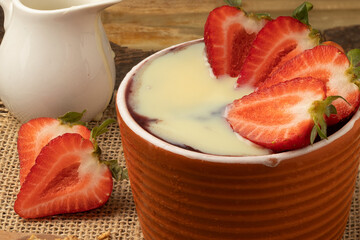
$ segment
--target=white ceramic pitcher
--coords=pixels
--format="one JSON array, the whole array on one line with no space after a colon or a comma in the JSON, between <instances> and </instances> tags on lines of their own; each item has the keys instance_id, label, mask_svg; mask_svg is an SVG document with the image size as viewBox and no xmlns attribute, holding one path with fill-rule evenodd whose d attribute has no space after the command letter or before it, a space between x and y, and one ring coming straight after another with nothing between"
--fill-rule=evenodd
<instances>
[{"instance_id":1,"label":"white ceramic pitcher","mask_svg":"<svg viewBox=\"0 0 360 240\"><path fill-rule=\"evenodd\" d=\"M86 109L83 121L87 121L99 118L109 103L113 93L115 81L115 71L114 56L101 22L100 12L105 8L121 1L122 0L0 0L0 4L4 11L5 19L4 23L5 33L0 48L0 97L4 104L20 121L24 122L30 119L43 116L56 117L70 111L81 112Z\"/></svg>"}]
</instances>

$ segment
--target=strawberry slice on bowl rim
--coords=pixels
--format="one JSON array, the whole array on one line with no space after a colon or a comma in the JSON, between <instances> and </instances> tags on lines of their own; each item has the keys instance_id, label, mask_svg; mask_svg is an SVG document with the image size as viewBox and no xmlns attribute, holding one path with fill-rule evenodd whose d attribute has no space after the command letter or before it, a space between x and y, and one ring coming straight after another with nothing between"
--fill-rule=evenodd
<instances>
[{"instance_id":1,"label":"strawberry slice on bowl rim","mask_svg":"<svg viewBox=\"0 0 360 240\"><path fill-rule=\"evenodd\" d=\"M327 90L327 95L341 96L346 99L346 102L340 99L337 100L333 103L337 110L337 114L333 114L327 118L328 125L333 125L353 114L360 104L360 95L358 75L355 73L357 61L350 62L349 58L357 60L357 54L353 54L355 50L349 52L350 56L345 55L342 51L335 47L330 45L320 45L305 51L287 62L280 68L274 72L263 82L259 84L258 89L268 88L269 87L280 82L299 77L313 77L321 80L326 84Z\"/></svg>"},{"instance_id":2,"label":"strawberry slice on bowl rim","mask_svg":"<svg viewBox=\"0 0 360 240\"><path fill-rule=\"evenodd\" d=\"M274 71L284 63L305 50L312 48L318 45L320 41L320 36L317 30L313 29L308 23L308 11L312 10L312 5L308 3L304 3L297 8L293 13L293 16L281 16L267 23L258 33L240 70L239 77L237 81L237 87L248 85L255 87L267 78L269 74Z\"/></svg>"},{"instance_id":3,"label":"strawberry slice on bowl rim","mask_svg":"<svg viewBox=\"0 0 360 240\"><path fill-rule=\"evenodd\" d=\"M238 7L224 5L215 9L210 12L204 27L204 39L207 58L213 73L218 78L224 76L237 77L241 67L257 34L271 17L263 14L258 15L246 13L242 8Z\"/></svg>"},{"instance_id":4,"label":"strawberry slice on bowl rim","mask_svg":"<svg viewBox=\"0 0 360 240\"><path fill-rule=\"evenodd\" d=\"M309 77L306 78L298 78L279 83L268 88L258 90L235 101L227 107L225 114L226 119L234 131L241 136L263 147L270 149L275 152L279 152L298 149L308 145L314 142L317 134L323 139L327 137L327 126L324 117L337 111L331 103L336 100L341 96L333 96L327 97L326 92L326 86L323 81Z\"/></svg>"}]
</instances>

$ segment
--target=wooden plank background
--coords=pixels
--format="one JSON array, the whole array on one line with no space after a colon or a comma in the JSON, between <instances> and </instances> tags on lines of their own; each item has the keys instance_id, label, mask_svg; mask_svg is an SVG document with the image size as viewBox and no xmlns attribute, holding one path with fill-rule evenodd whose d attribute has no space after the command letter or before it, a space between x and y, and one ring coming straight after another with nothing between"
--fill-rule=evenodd
<instances>
[{"instance_id":1,"label":"wooden plank background","mask_svg":"<svg viewBox=\"0 0 360 240\"><path fill-rule=\"evenodd\" d=\"M194 39L201 38L203 34L203 27L209 12L216 7L224 5L224 0L123 0L123 1L105 10L102 15L104 26L110 40L118 45L145 50L158 50L174 44ZM321 30L342 26L360 25L360 0L312 0L314 8L310 13L310 22L314 28ZM269 12L273 18L282 15L291 15L292 11L304 1L301 0L243 0L243 6L246 11L259 13L264 12Z\"/></svg>"}]
</instances>

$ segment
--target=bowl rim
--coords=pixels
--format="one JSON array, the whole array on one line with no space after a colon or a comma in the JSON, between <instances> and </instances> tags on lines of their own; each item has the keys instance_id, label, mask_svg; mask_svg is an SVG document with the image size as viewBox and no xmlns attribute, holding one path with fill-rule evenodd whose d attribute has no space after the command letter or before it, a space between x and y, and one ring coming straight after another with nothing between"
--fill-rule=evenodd
<instances>
[{"instance_id":1,"label":"bowl rim","mask_svg":"<svg viewBox=\"0 0 360 240\"><path fill-rule=\"evenodd\" d=\"M141 127L132 117L128 109L126 102L126 93L129 82L130 83L133 76L145 63L166 53L174 49L174 48L183 47L203 41L203 38L200 38L171 46L155 53L144 59L132 68L126 75L119 86L116 97L116 107L118 110L121 117L127 126L136 134L145 140L158 147L167 151L192 159L210 162L223 163L259 164L262 164L271 167L277 166L282 160L290 159L313 152L333 142L343 136L352 129L355 123L360 117L360 111L358 110L344 126L326 139L300 149L284 152L264 155L246 156L235 156L219 155L197 152L185 149L175 145L173 145L153 135Z\"/></svg>"}]
</instances>

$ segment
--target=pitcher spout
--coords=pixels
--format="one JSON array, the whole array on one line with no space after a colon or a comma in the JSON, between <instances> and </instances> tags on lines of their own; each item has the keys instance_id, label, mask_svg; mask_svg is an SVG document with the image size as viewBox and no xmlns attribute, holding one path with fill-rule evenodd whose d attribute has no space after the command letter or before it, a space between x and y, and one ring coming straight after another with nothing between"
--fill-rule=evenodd
<instances>
[{"instance_id":1,"label":"pitcher spout","mask_svg":"<svg viewBox=\"0 0 360 240\"><path fill-rule=\"evenodd\" d=\"M81 7L88 9L86 10L100 11L115 4L119 3L123 0L104 0L100 1L89 1L89 3L87 4L85 4Z\"/></svg>"},{"instance_id":2,"label":"pitcher spout","mask_svg":"<svg viewBox=\"0 0 360 240\"><path fill-rule=\"evenodd\" d=\"M5 31L10 23L10 21L12 16L13 6L12 0L0 0L0 5L2 8L4 12L4 25Z\"/></svg>"},{"instance_id":3,"label":"pitcher spout","mask_svg":"<svg viewBox=\"0 0 360 240\"><path fill-rule=\"evenodd\" d=\"M75 13L80 11L91 12L98 12L106 8L118 3L123 0L80 0L82 1L76 0L59 1L39 0L35 1L33 0L0 0L0 4L5 9L3 10L11 8L12 1L14 1L15 7L20 9L25 12L37 13L41 12L45 12L55 14L60 12L67 13Z\"/></svg>"}]
</instances>

